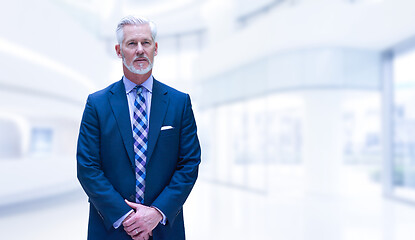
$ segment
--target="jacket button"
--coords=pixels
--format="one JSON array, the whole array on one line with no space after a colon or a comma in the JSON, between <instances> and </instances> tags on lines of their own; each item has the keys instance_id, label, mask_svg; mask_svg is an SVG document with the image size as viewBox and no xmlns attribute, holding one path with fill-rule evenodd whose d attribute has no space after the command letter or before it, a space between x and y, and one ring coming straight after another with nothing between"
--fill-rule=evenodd
<instances>
[{"instance_id":1,"label":"jacket button","mask_svg":"<svg viewBox=\"0 0 415 240\"><path fill-rule=\"evenodd\" d=\"M135 197L136 196L132 195L129 197L129 201L134 202L135 202Z\"/></svg>"}]
</instances>

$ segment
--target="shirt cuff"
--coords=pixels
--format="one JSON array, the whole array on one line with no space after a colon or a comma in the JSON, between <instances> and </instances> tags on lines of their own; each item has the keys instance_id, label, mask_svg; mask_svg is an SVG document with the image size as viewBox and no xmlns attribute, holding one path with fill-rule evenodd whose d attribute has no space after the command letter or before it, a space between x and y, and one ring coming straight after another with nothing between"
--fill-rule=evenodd
<instances>
[{"instance_id":1,"label":"shirt cuff","mask_svg":"<svg viewBox=\"0 0 415 240\"><path fill-rule=\"evenodd\" d=\"M119 228L122 223L127 216L133 212L135 211L131 210L129 212L124 215L113 224L113 226L115 229Z\"/></svg>"},{"instance_id":2,"label":"shirt cuff","mask_svg":"<svg viewBox=\"0 0 415 240\"><path fill-rule=\"evenodd\" d=\"M165 215L161 210L154 206L150 206L153 208L157 210L162 216L162 220L159 222L163 225L166 225L167 219Z\"/></svg>"}]
</instances>

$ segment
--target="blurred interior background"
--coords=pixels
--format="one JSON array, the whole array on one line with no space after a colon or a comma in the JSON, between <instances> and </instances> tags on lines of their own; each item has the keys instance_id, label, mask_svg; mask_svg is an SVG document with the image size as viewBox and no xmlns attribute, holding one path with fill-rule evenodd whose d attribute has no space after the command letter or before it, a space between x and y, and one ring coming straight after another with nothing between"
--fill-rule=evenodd
<instances>
[{"instance_id":1,"label":"blurred interior background","mask_svg":"<svg viewBox=\"0 0 415 240\"><path fill-rule=\"evenodd\" d=\"M191 240L224 239L344 240L408 240L415 235L415 65L415 1L408 0L100 0L16 0L1 2L0 14L0 239L86 239L88 207L86 197L76 179L76 143L80 121L87 95L122 78L122 65L114 50L116 25L123 16L132 14L145 16L155 21L158 27L159 54L156 58L153 73L156 78L191 95L201 141L203 156L199 179L185 206L187 238Z\"/></svg>"}]
</instances>

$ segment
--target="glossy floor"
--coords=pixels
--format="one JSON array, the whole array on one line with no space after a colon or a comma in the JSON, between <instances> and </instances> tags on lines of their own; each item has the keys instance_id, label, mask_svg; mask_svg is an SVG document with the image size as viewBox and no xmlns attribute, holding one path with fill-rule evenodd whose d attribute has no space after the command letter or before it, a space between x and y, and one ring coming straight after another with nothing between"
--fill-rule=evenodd
<instances>
[{"instance_id":1,"label":"glossy floor","mask_svg":"<svg viewBox=\"0 0 415 240\"><path fill-rule=\"evenodd\" d=\"M185 209L187 240L234 239L337 240L412 240L415 235L415 207L395 201L387 200L381 197L345 198L301 194L297 191L283 191L255 192L248 190L200 179L188 201ZM38 202L27 203L27 205L16 206L0 215L0 233L1 239L13 240L22 239L46 240L51 239L86 239L87 207L86 198L82 191L78 191Z\"/></svg>"}]
</instances>

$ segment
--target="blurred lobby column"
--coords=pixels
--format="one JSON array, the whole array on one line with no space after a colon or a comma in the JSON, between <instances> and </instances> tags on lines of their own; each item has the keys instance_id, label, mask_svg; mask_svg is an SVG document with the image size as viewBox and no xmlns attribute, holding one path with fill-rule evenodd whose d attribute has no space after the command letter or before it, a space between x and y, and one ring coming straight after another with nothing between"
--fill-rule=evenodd
<instances>
[{"instance_id":1,"label":"blurred lobby column","mask_svg":"<svg viewBox=\"0 0 415 240\"><path fill-rule=\"evenodd\" d=\"M340 193L340 170L342 163L342 140L341 136L343 131L342 124L342 110L341 106L342 101L340 91L330 91L320 90L316 91L306 92L304 95L306 107L305 116L305 121L303 149L303 158L305 166L306 188L307 193L323 195L335 195Z\"/></svg>"},{"instance_id":2,"label":"blurred lobby column","mask_svg":"<svg viewBox=\"0 0 415 240\"><path fill-rule=\"evenodd\" d=\"M318 209L311 207L305 207L305 217L308 222L315 222L315 224L306 224L304 231L305 236L319 236L319 240L327 240L336 239L339 235L342 225L340 215L341 209L338 208L336 202L332 200L341 192L341 186L340 182L342 159L342 119L341 96L340 91L332 91L318 90L304 93L304 101L306 105L303 141L303 159L305 168L305 193L314 199L316 197L321 202L313 203L323 207ZM321 211L321 209L327 209L327 211Z\"/></svg>"}]
</instances>

